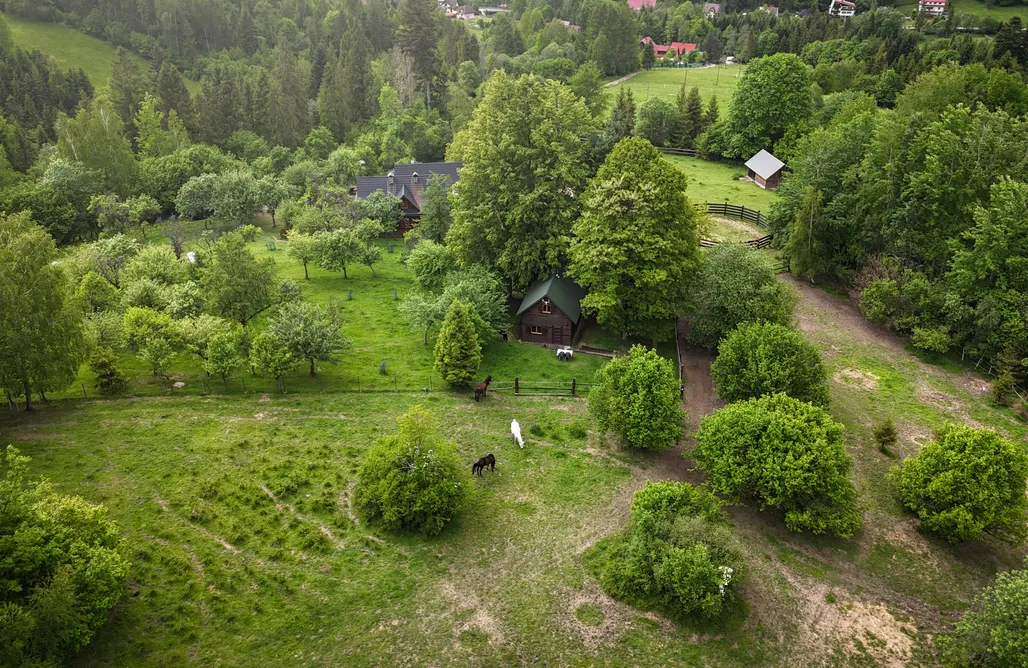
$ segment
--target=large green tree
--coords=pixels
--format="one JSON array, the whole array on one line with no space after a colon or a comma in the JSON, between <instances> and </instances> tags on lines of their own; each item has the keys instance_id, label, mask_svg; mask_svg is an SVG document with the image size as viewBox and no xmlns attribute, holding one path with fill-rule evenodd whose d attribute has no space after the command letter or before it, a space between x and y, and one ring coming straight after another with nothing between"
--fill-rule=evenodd
<instances>
[{"instance_id":1,"label":"large green tree","mask_svg":"<svg viewBox=\"0 0 1028 668\"><path fill-rule=\"evenodd\" d=\"M57 119L58 150L63 158L80 162L101 175L103 188L125 197L133 190L137 169L130 142L126 137L124 124L108 102L101 98L96 98L88 105L81 107L73 118L62 115Z\"/></svg>"},{"instance_id":2,"label":"large green tree","mask_svg":"<svg viewBox=\"0 0 1028 668\"><path fill-rule=\"evenodd\" d=\"M916 456L908 459L894 469L893 476L899 487L905 505L919 516L927 529L955 543L979 538L985 533L1016 543L1022 543L1028 533L1028 499L1025 494L1025 486L1028 479L1028 456L1022 443L1015 444L993 431L949 423L937 430L934 439L923 446Z\"/></svg>"},{"instance_id":3,"label":"large green tree","mask_svg":"<svg viewBox=\"0 0 1028 668\"><path fill-rule=\"evenodd\" d=\"M245 326L257 315L274 304L271 273L268 262L258 260L248 249L241 235L236 232L231 232L222 235L212 247L210 263L203 276L202 283L207 296L208 307L215 315L234 320Z\"/></svg>"},{"instance_id":4,"label":"large green tree","mask_svg":"<svg viewBox=\"0 0 1028 668\"><path fill-rule=\"evenodd\" d=\"M645 139L634 138L621 141L609 155L585 191L582 217L574 224L568 271L589 293L581 303L585 310L595 312L599 323L608 329L628 335L657 339L666 338L674 329L668 325L685 312L689 299L689 283L700 266L698 215L685 196L686 178L680 170L663 159L660 153Z\"/></svg>"},{"instance_id":5,"label":"large green tree","mask_svg":"<svg viewBox=\"0 0 1028 668\"><path fill-rule=\"evenodd\" d=\"M779 53L752 61L747 67L732 98L724 129L724 144L718 148L724 156L747 159L761 149L771 150L776 142L792 130L810 119L813 109L810 74L807 65L795 54Z\"/></svg>"},{"instance_id":6,"label":"large green tree","mask_svg":"<svg viewBox=\"0 0 1028 668\"><path fill-rule=\"evenodd\" d=\"M269 330L291 354L296 360L306 360L309 364L309 375L315 376L317 362L336 364L338 354L349 346L348 340L342 335L338 319L331 313L327 313L318 306L309 302L298 301L282 304L270 322Z\"/></svg>"},{"instance_id":7,"label":"large green tree","mask_svg":"<svg viewBox=\"0 0 1028 668\"><path fill-rule=\"evenodd\" d=\"M467 128L459 134L450 150L453 158L464 162L460 180L454 185L453 223L446 240L466 263L480 262L497 271L512 290L520 289L562 266L565 260L568 233L579 212L579 198L590 172L588 140L594 128L593 118L583 101L559 83L526 75L515 78L499 70L486 82L484 96Z\"/></svg>"},{"instance_id":8,"label":"large green tree","mask_svg":"<svg viewBox=\"0 0 1028 668\"><path fill-rule=\"evenodd\" d=\"M954 668L1000 668L1024 666L1028 655L1028 562L1022 569L1001 573L997 576L995 584L985 589L975 600L950 632L938 635L936 642L941 651L943 665Z\"/></svg>"},{"instance_id":9,"label":"large green tree","mask_svg":"<svg viewBox=\"0 0 1028 668\"><path fill-rule=\"evenodd\" d=\"M32 410L32 393L42 394L48 391L62 389L73 381L86 354L81 310L72 305L65 274L57 263L58 257L53 239L25 213L0 216L0 346L0 382L11 405L15 396L24 396L26 410Z\"/></svg>"}]
</instances>

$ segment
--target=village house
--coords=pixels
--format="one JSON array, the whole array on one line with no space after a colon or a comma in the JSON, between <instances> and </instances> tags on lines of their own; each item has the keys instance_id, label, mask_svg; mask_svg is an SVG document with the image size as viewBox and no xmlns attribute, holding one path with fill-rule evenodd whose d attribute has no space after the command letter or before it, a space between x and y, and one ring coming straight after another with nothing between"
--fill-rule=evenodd
<instances>
[{"instance_id":1,"label":"village house","mask_svg":"<svg viewBox=\"0 0 1028 668\"><path fill-rule=\"evenodd\" d=\"M919 0L918 7L918 12L932 16L941 16L946 13L947 1L945 0Z\"/></svg>"},{"instance_id":2,"label":"village house","mask_svg":"<svg viewBox=\"0 0 1028 668\"><path fill-rule=\"evenodd\" d=\"M830 16L847 18L855 15L856 11L856 4L847 0L832 0L828 12Z\"/></svg>"},{"instance_id":3,"label":"village house","mask_svg":"<svg viewBox=\"0 0 1028 668\"><path fill-rule=\"evenodd\" d=\"M640 40L640 44L650 45L654 49L654 53L657 59L664 58L671 49L675 50L676 54L680 57L692 51L696 50L697 45L692 43L674 42L668 45L655 43L653 39L647 36Z\"/></svg>"},{"instance_id":4,"label":"village house","mask_svg":"<svg viewBox=\"0 0 1028 668\"><path fill-rule=\"evenodd\" d=\"M657 0L627 0L627 3L630 8L639 12L643 7L654 8Z\"/></svg>"},{"instance_id":5,"label":"village house","mask_svg":"<svg viewBox=\"0 0 1028 668\"><path fill-rule=\"evenodd\" d=\"M455 13L458 20L470 20L476 18L476 12L475 8L469 5L464 5L457 8Z\"/></svg>"},{"instance_id":6,"label":"village house","mask_svg":"<svg viewBox=\"0 0 1028 668\"><path fill-rule=\"evenodd\" d=\"M779 8L775 6L771 6L763 5L758 10L763 12L768 13L777 18L779 15Z\"/></svg>"},{"instance_id":7,"label":"village house","mask_svg":"<svg viewBox=\"0 0 1028 668\"><path fill-rule=\"evenodd\" d=\"M721 4L717 3L705 3L703 7L703 11L704 15L707 19L712 19L713 17L722 13L722 8Z\"/></svg>"},{"instance_id":8,"label":"village house","mask_svg":"<svg viewBox=\"0 0 1028 668\"><path fill-rule=\"evenodd\" d=\"M745 163L747 170L747 176L762 189L777 189L781 182L782 172L785 167L784 163L767 151L762 149Z\"/></svg>"},{"instance_id":9,"label":"village house","mask_svg":"<svg viewBox=\"0 0 1028 668\"><path fill-rule=\"evenodd\" d=\"M352 192L357 199L365 199L374 192L381 191L395 195L400 199L401 217L397 231L387 236L401 236L415 226L421 215L422 193L430 177L436 174L444 174L449 176L452 184L459 180L459 171L464 165L460 162L437 162L433 163L398 163L384 176L358 177L356 187Z\"/></svg>"},{"instance_id":10,"label":"village house","mask_svg":"<svg viewBox=\"0 0 1028 668\"><path fill-rule=\"evenodd\" d=\"M535 281L526 291L517 313L520 319L519 330L521 341L570 346L582 318L580 302L587 292L570 279L554 275L544 281Z\"/></svg>"}]
</instances>

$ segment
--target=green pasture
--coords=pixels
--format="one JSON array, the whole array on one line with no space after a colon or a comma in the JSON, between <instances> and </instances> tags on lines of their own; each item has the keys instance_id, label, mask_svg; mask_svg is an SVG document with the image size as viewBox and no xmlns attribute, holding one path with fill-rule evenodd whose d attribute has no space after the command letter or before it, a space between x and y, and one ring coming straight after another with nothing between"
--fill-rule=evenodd
<instances>
[{"instance_id":1,"label":"green pasture","mask_svg":"<svg viewBox=\"0 0 1028 668\"><path fill-rule=\"evenodd\" d=\"M728 104L746 66L740 65L722 65L722 66L698 68L657 68L641 72L617 86L609 87L615 94L618 87L623 86L632 91L633 97L637 105L652 97L659 97L674 101L684 81L688 88L698 87L705 103L716 93L722 115L726 112Z\"/></svg>"},{"instance_id":2,"label":"green pasture","mask_svg":"<svg viewBox=\"0 0 1028 668\"><path fill-rule=\"evenodd\" d=\"M744 206L767 213L777 197L773 191L764 190L751 181L740 181L739 177L745 176L746 170L741 162L713 161L684 156L664 155L665 159L673 164L686 174L688 181L686 192L691 201L696 203L709 202L725 202Z\"/></svg>"}]
</instances>

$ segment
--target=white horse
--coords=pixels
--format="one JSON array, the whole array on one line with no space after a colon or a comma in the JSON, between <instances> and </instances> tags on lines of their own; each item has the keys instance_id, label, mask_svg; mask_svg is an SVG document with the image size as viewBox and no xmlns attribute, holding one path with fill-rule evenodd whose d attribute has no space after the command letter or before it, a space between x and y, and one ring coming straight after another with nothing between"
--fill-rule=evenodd
<instances>
[{"instance_id":1,"label":"white horse","mask_svg":"<svg viewBox=\"0 0 1028 668\"><path fill-rule=\"evenodd\" d=\"M520 426L516 419L512 420L511 427L511 432L514 440L522 449L524 446L524 441L522 437L521 432Z\"/></svg>"}]
</instances>

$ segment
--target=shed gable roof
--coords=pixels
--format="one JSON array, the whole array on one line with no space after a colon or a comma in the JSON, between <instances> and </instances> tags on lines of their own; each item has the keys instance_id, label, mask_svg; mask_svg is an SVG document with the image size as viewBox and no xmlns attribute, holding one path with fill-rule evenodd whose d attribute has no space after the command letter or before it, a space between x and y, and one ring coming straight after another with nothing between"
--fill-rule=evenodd
<instances>
[{"instance_id":1,"label":"shed gable roof","mask_svg":"<svg viewBox=\"0 0 1028 668\"><path fill-rule=\"evenodd\" d=\"M572 322L577 324L581 315L581 300L587 292L570 279L554 275L543 281L537 281L530 285L517 312L519 316L539 302L546 297L561 310Z\"/></svg>"},{"instance_id":2,"label":"shed gable roof","mask_svg":"<svg viewBox=\"0 0 1028 668\"><path fill-rule=\"evenodd\" d=\"M768 179L783 169L785 164L777 158L767 151L762 149L745 163L746 168L752 171L763 179Z\"/></svg>"}]
</instances>

